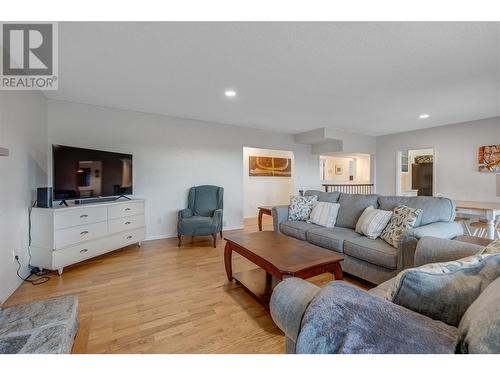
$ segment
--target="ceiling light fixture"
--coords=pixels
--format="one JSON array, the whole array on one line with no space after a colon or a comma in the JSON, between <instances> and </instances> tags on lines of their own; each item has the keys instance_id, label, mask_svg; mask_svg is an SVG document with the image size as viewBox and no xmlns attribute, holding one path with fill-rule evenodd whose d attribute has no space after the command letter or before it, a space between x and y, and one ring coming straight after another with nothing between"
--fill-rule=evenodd
<instances>
[{"instance_id":1,"label":"ceiling light fixture","mask_svg":"<svg viewBox=\"0 0 500 375\"><path fill-rule=\"evenodd\" d=\"M428 114L422 114L418 116L420 120L421 119L426 119L430 117L430 115Z\"/></svg>"},{"instance_id":2,"label":"ceiling light fixture","mask_svg":"<svg viewBox=\"0 0 500 375\"><path fill-rule=\"evenodd\" d=\"M225 96L228 97L234 97L236 96L236 92L233 90L226 90L225 92Z\"/></svg>"}]
</instances>

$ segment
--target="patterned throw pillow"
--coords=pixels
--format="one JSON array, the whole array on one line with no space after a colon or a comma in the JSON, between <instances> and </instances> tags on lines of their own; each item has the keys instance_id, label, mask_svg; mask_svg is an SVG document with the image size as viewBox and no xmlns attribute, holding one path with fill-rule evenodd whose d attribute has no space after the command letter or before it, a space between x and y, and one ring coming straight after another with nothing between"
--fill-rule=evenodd
<instances>
[{"instance_id":1,"label":"patterned throw pillow","mask_svg":"<svg viewBox=\"0 0 500 375\"><path fill-rule=\"evenodd\" d=\"M421 215L422 211L421 209L414 209L403 205L399 205L393 209L393 213L391 218L388 224L382 233L380 237L395 248L399 247L400 238L402 237L407 230L413 228L416 222L418 217Z\"/></svg>"},{"instance_id":2,"label":"patterned throw pillow","mask_svg":"<svg viewBox=\"0 0 500 375\"><path fill-rule=\"evenodd\" d=\"M500 253L500 238L498 238L486 246L483 250L478 253L480 254L491 254Z\"/></svg>"},{"instance_id":3,"label":"patterned throw pillow","mask_svg":"<svg viewBox=\"0 0 500 375\"><path fill-rule=\"evenodd\" d=\"M380 236L382 232L389 222L392 215L392 211L388 211L384 210L376 209L372 206L368 206L363 212L358 221L356 225L355 231L360 234L362 234L371 239L375 239Z\"/></svg>"},{"instance_id":4,"label":"patterned throw pillow","mask_svg":"<svg viewBox=\"0 0 500 375\"><path fill-rule=\"evenodd\" d=\"M308 222L311 223L326 227L331 228L335 226L337 216L340 204L336 203L324 202L317 202L314 206L310 215Z\"/></svg>"},{"instance_id":5,"label":"patterned throw pillow","mask_svg":"<svg viewBox=\"0 0 500 375\"><path fill-rule=\"evenodd\" d=\"M308 220L314 205L317 201L317 196L292 196L290 199L289 212L288 216L288 220L293 221L303 221Z\"/></svg>"}]
</instances>

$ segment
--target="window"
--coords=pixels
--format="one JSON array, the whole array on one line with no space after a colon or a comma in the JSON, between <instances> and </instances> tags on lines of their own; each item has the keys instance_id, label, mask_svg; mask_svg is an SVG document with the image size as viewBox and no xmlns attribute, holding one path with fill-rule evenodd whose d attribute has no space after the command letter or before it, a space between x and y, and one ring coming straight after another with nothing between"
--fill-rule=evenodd
<instances>
[{"instance_id":1,"label":"window","mask_svg":"<svg viewBox=\"0 0 500 375\"><path fill-rule=\"evenodd\" d=\"M408 159L409 159L408 155L408 151L402 151L401 156L401 172L407 173L408 171L409 173L409 166Z\"/></svg>"}]
</instances>

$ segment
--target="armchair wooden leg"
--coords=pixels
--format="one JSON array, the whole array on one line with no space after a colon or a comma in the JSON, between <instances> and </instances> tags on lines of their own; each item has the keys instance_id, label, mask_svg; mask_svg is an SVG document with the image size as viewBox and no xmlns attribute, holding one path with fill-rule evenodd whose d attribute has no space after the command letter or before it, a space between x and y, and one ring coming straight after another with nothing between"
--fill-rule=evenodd
<instances>
[{"instance_id":1,"label":"armchair wooden leg","mask_svg":"<svg viewBox=\"0 0 500 375\"><path fill-rule=\"evenodd\" d=\"M223 234L221 229L220 234L221 240L223 238Z\"/></svg>"},{"instance_id":2,"label":"armchair wooden leg","mask_svg":"<svg viewBox=\"0 0 500 375\"><path fill-rule=\"evenodd\" d=\"M178 247L181 247L181 241L182 243L181 236L181 235L176 236L178 237Z\"/></svg>"},{"instance_id":3,"label":"armchair wooden leg","mask_svg":"<svg viewBox=\"0 0 500 375\"><path fill-rule=\"evenodd\" d=\"M215 234L212 234L213 240L213 247L216 248L217 238L217 233L213 233Z\"/></svg>"}]
</instances>

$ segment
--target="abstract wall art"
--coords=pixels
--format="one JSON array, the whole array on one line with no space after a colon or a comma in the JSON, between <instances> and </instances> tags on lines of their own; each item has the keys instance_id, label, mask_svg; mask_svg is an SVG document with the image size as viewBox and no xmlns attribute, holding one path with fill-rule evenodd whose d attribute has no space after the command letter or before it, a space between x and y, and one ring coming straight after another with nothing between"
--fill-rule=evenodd
<instances>
[{"instance_id":1,"label":"abstract wall art","mask_svg":"<svg viewBox=\"0 0 500 375\"><path fill-rule=\"evenodd\" d=\"M479 172L492 173L496 173L500 172L500 145L488 145L479 147L478 156L478 168Z\"/></svg>"},{"instance_id":2,"label":"abstract wall art","mask_svg":"<svg viewBox=\"0 0 500 375\"><path fill-rule=\"evenodd\" d=\"M258 176L281 177L291 177L291 159L287 158L272 157L254 156L249 156L249 176Z\"/></svg>"}]
</instances>

